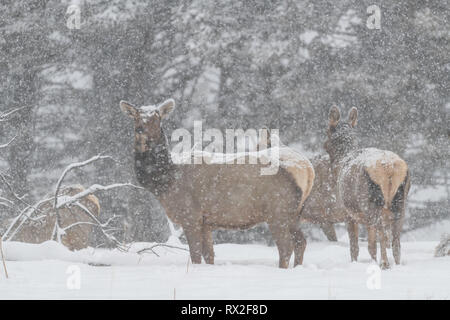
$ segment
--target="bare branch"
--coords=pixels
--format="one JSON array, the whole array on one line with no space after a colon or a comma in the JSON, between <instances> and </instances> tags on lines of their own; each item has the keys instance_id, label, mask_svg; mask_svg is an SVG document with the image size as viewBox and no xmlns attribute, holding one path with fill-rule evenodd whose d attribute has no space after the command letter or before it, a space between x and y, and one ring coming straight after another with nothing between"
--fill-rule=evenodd
<instances>
[{"instance_id":1,"label":"bare branch","mask_svg":"<svg viewBox=\"0 0 450 320\"><path fill-rule=\"evenodd\" d=\"M15 193L14 190L10 184L7 179L1 171L0 174L0 178L3 182L8 188L11 193L15 199L29 207L32 206L23 200L24 196L20 196Z\"/></svg>"},{"instance_id":2,"label":"bare branch","mask_svg":"<svg viewBox=\"0 0 450 320\"><path fill-rule=\"evenodd\" d=\"M107 220L106 222L102 224L96 217L96 216L92 214L88 208L81 203L77 201L75 204L77 206L81 208L93 221L99 225L99 226L104 227L108 226L114 219L118 218L118 216L115 216L115 215Z\"/></svg>"},{"instance_id":3,"label":"bare branch","mask_svg":"<svg viewBox=\"0 0 450 320\"><path fill-rule=\"evenodd\" d=\"M113 159L109 156L104 156L98 155L86 160L81 162L73 163L66 167L56 184L55 190L54 207L56 208L59 189L61 184L63 180L67 174L69 172L75 168L79 168L91 164L91 163L101 159Z\"/></svg>"},{"instance_id":4,"label":"bare branch","mask_svg":"<svg viewBox=\"0 0 450 320\"><path fill-rule=\"evenodd\" d=\"M160 243L156 243L158 244L155 244L150 247L142 249L137 252L139 254L145 253L146 251L150 251L159 257L159 256L153 249L157 247L166 247L174 249L184 250L185 251L189 251L189 250L184 248L171 245Z\"/></svg>"},{"instance_id":5,"label":"bare branch","mask_svg":"<svg viewBox=\"0 0 450 320\"><path fill-rule=\"evenodd\" d=\"M26 108L26 106L22 106L24 107L17 108L7 111L3 113L0 113L0 122L3 122L8 120L7 118L11 115L21 110Z\"/></svg>"},{"instance_id":6,"label":"bare branch","mask_svg":"<svg viewBox=\"0 0 450 320\"><path fill-rule=\"evenodd\" d=\"M38 218L31 218L31 214L32 215L36 212L38 212L43 213L38 208L40 205L48 201L53 200L51 199L45 199L40 201L34 205L27 205L13 220L6 231L1 238L3 241L7 241L13 238L17 232L21 229L24 224L28 219L35 220L43 216L39 216ZM14 226L20 221L19 225L15 228L13 232L11 234L11 229L12 231L14 227ZM44 215L45 217L45 212Z\"/></svg>"},{"instance_id":7,"label":"bare branch","mask_svg":"<svg viewBox=\"0 0 450 320\"><path fill-rule=\"evenodd\" d=\"M73 163L66 167L62 174L58 180L55 189L54 206L56 213L55 231L59 242L61 238L60 229L61 219L58 210L61 206L69 205L72 202L67 202L66 204L62 204L58 207L58 195L61 184L65 177L69 172L75 168L80 168L88 165L98 160L103 159L109 159L114 160L109 156L103 156L100 154L89 159L81 162ZM81 198L85 196L80 196ZM63 232L65 231L61 230Z\"/></svg>"},{"instance_id":8,"label":"bare branch","mask_svg":"<svg viewBox=\"0 0 450 320\"><path fill-rule=\"evenodd\" d=\"M0 149L8 147L17 137L17 135L15 136L8 142L4 144L0 145Z\"/></svg>"},{"instance_id":9,"label":"bare branch","mask_svg":"<svg viewBox=\"0 0 450 320\"><path fill-rule=\"evenodd\" d=\"M92 214L88 208L79 202L76 202L76 205L84 211L95 223L89 223L93 225L100 227L100 229L102 233L109 242L114 244L119 248L123 249L123 244L119 241L112 235L108 233L105 229L109 224L111 222L117 217L115 215L103 224ZM72 226L70 226L69 226L64 229L68 228Z\"/></svg>"},{"instance_id":10,"label":"bare branch","mask_svg":"<svg viewBox=\"0 0 450 320\"><path fill-rule=\"evenodd\" d=\"M14 204L14 202L6 198L2 197L0 197L0 205L4 205L4 206L12 208L12 207Z\"/></svg>"},{"instance_id":11,"label":"bare branch","mask_svg":"<svg viewBox=\"0 0 450 320\"><path fill-rule=\"evenodd\" d=\"M58 199L55 198L55 208L59 209L60 208L71 204L79 200L80 199L85 197L98 191L105 191L110 190L116 188L127 186L142 189L142 187L137 186L131 183L116 183L109 185L105 186L97 184L93 184L88 188L84 190L73 196L62 196L58 197Z\"/></svg>"},{"instance_id":12,"label":"bare branch","mask_svg":"<svg viewBox=\"0 0 450 320\"><path fill-rule=\"evenodd\" d=\"M61 242L62 236L70 229L77 226L88 225L99 227L103 235L110 244L114 244L119 250L123 251L127 250L126 246L119 241L110 233L120 229L109 226L118 216L113 216L103 223L82 203L78 201L98 191L107 191L115 188L124 187L132 187L141 189L143 188L130 183L117 183L104 186L105 185L94 184L74 195L58 195L63 181L69 172L74 169L86 166L98 160L105 159L115 160L109 156L98 155L81 162L73 163L67 166L56 183L54 196L40 201L34 205L29 204L16 194L4 175L0 171L0 178L7 186L16 199L27 206L15 217L4 234L1 239L6 241L14 238L17 233L24 225L27 220L37 221L48 216L47 212L42 213L39 208L45 203L52 202L56 217L51 239ZM82 210L91 221L77 221L63 228L58 209L66 208L72 213L71 206L75 206ZM43 214L37 217L33 217L38 211Z\"/></svg>"}]
</instances>

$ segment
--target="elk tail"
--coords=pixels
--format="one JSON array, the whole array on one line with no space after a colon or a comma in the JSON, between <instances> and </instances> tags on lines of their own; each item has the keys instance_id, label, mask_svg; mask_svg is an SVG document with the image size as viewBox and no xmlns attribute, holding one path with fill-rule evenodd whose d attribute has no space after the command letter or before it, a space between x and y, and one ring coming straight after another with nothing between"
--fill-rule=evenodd
<instances>
[{"instance_id":1,"label":"elk tail","mask_svg":"<svg viewBox=\"0 0 450 320\"><path fill-rule=\"evenodd\" d=\"M389 161L385 159L378 160L374 166L365 168L366 173L367 173L372 184L372 190L379 188L378 194L372 193L372 198L378 205L383 207L383 211L391 212L393 202L396 195L399 190L400 186L404 184L408 177L408 167L405 161L398 157Z\"/></svg>"}]
</instances>

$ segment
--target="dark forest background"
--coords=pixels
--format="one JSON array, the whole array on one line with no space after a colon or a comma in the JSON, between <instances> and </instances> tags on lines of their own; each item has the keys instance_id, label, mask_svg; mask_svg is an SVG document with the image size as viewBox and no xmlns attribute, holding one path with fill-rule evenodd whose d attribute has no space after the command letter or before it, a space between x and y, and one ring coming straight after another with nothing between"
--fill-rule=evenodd
<instances>
[{"instance_id":1,"label":"dark forest background","mask_svg":"<svg viewBox=\"0 0 450 320\"><path fill-rule=\"evenodd\" d=\"M405 229L414 229L449 218L450 176L449 164L450 60L450 37L449 4L446 0L370 1L362 0L234 1L214 0L118 1L0 0L0 112L24 107L7 122L0 124L0 145L17 136L10 145L0 150L0 169L8 174L17 194L32 203L52 191L60 174L68 164L100 154L113 156L117 162L98 162L93 166L74 171L65 183L80 183L87 186L93 183L134 182L133 163L133 129L131 121L120 112L119 100L127 100L139 105L155 104L167 98L174 98L178 107L164 125L167 132L180 127L191 129L194 120L203 119L203 128L278 128L283 142L311 155L322 153L329 108L334 102L346 112L352 106L358 107L360 114L358 126L361 146L382 148L396 152L409 163L413 181ZM102 214L105 218L115 214L123 216L118 222L126 241L165 241L169 234L166 218L156 199L148 192L126 188L99 193ZM248 231L217 232L215 241L270 241L270 236L263 225ZM381 9L381 30L369 29L367 7L374 4ZM79 29L69 28L67 24L72 15L66 11L74 3L80 10L81 24ZM10 208L0 205L0 220L14 214ZM0 184L1 195L6 198L10 190Z\"/></svg>"}]
</instances>

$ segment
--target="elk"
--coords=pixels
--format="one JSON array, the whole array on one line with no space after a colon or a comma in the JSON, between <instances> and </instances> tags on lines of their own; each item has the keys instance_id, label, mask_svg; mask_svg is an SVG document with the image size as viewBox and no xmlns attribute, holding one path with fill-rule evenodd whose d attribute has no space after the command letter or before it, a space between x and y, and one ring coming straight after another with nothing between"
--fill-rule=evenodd
<instances>
[{"instance_id":1,"label":"elk","mask_svg":"<svg viewBox=\"0 0 450 320\"><path fill-rule=\"evenodd\" d=\"M329 112L329 121L326 141L324 146L330 158L333 181L337 193L336 203L337 213L342 210L344 214L350 241L351 260L356 261L359 253L358 240L358 225L362 224L367 227L368 235L368 250L373 260L377 261L377 234L380 244L381 258L380 267L384 269L389 268L389 261L386 253L389 229L392 234L392 249L395 263L399 265L401 256L400 237L403 220L405 213L407 197L410 187L410 175L406 162L393 152L374 148L359 149L355 132L358 114L357 108L353 107L349 113L347 121L340 121L340 110L334 105Z\"/></svg>"},{"instance_id":2,"label":"elk","mask_svg":"<svg viewBox=\"0 0 450 320\"><path fill-rule=\"evenodd\" d=\"M134 120L134 166L138 182L157 197L165 210L167 215L173 222L182 226L188 243L192 263L200 264L203 258L207 264L214 264L214 257L212 231L217 228L234 229L245 229L263 222L267 223L278 248L280 268L287 268L293 251L295 255L294 266L302 264L306 241L300 227L299 220L304 201L310 193L314 178L314 170L308 159L297 153L288 160L295 165L288 168L282 166L275 175L260 175L261 164L244 164L240 165L227 163L176 164L172 159L169 150L168 141L160 123L174 110L175 104L172 98L157 106L136 107L125 101L120 102L120 109Z\"/></svg>"},{"instance_id":3,"label":"elk","mask_svg":"<svg viewBox=\"0 0 450 320\"><path fill-rule=\"evenodd\" d=\"M331 172L331 165L329 157L321 155L311 159L311 160L315 173L315 180L310 194L304 205L300 221L318 224L326 236L329 241L337 241L336 233L333 224L337 223L344 222L345 218L343 210L338 210L336 203L336 189Z\"/></svg>"},{"instance_id":4,"label":"elk","mask_svg":"<svg viewBox=\"0 0 450 320\"><path fill-rule=\"evenodd\" d=\"M93 228L93 221L85 211L88 210L93 216L98 217L100 212L100 206L98 198L93 195L87 195L79 200L79 202L69 207L60 208L58 211L60 228L68 228L61 237L61 243L71 250L79 250L88 246L89 238ZM41 215L36 219L28 219L9 240L31 243L40 243L53 239L55 225L57 217L53 204L53 199L51 198L43 202L38 205L37 210ZM60 190L60 196L73 196L85 190L82 186L77 185L66 187Z\"/></svg>"}]
</instances>

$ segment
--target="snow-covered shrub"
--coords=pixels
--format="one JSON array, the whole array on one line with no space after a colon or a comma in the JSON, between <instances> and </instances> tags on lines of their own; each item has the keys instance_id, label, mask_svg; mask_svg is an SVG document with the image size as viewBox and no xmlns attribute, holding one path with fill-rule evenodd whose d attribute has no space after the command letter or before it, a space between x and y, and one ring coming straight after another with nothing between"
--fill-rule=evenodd
<instances>
[{"instance_id":1,"label":"snow-covered shrub","mask_svg":"<svg viewBox=\"0 0 450 320\"><path fill-rule=\"evenodd\" d=\"M450 234L443 234L443 235L440 242L436 248L435 251L435 257L441 257L449 255L450 257Z\"/></svg>"}]
</instances>

